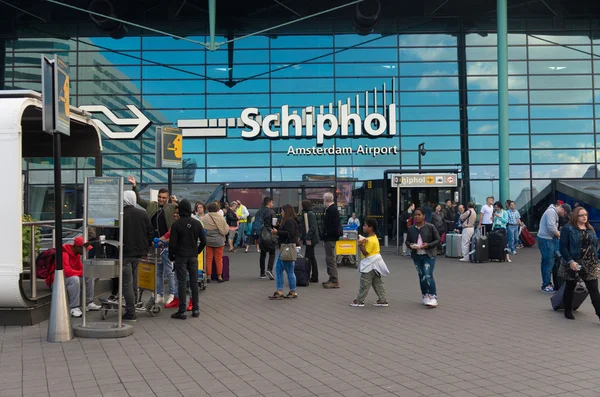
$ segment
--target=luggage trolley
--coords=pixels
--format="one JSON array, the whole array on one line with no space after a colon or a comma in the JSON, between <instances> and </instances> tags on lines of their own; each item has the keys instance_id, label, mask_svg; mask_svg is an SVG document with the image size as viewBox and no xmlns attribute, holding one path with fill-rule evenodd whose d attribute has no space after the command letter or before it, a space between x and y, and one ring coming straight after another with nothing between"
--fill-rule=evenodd
<instances>
[{"instance_id":1,"label":"luggage trolley","mask_svg":"<svg viewBox=\"0 0 600 397\"><path fill-rule=\"evenodd\" d=\"M161 258L159 247L159 239L155 238L154 243L154 248L149 254L147 259L142 259L138 264L138 289L135 293L136 297L136 312L145 312L153 317L158 315L162 312L162 307L156 303L155 299L156 293L156 270L158 262ZM116 312L118 308L116 303L101 299L102 308L101 309L101 316L104 321L107 317L109 312ZM150 291L151 295L146 303L143 302L143 292Z\"/></svg>"},{"instance_id":2,"label":"luggage trolley","mask_svg":"<svg viewBox=\"0 0 600 397\"><path fill-rule=\"evenodd\" d=\"M349 265L357 268L360 261L359 255L358 240L359 233L356 226L344 225L343 228L343 235L340 240L336 241L336 263L339 265Z\"/></svg>"}]
</instances>

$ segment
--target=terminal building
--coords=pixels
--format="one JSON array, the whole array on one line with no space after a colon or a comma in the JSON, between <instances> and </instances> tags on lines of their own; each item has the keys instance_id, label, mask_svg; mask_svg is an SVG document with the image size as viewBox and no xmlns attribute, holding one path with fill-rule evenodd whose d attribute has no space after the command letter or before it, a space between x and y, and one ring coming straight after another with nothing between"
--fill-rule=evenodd
<instances>
[{"instance_id":1,"label":"terminal building","mask_svg":"<svg viewBox=\"0 0 600 397\"><path fill-rule=\"evenodd\" d=\"M173 173L173 194L196 201L241 199L250 208L257 208L263 196L274 196L276 207L288 203L297 206L306 197L318 204L324 192L334 192L343 215L376 216L391 234L397 199L389 177L395 173L456 174L458 187L401 189L401 203L454 200L484 203L487 196L499 196L496 1L484 0L403 2L392 0L366 1L359 5L344 1L217 1L215 51L209 51L204 44L211 42L207 1L152 1L127 8L130 1L78 0L65 5L19 1L0 6L0 90L41 90L40 55L57 54L70 63L70 99L74 106L104 105L106 113L92 113L112 131L103 135L103 175L135 176L146 192L167 185L167 170L155 168L155 135L157 126L179 126L183 131L183 168ZM535 229L541 206L548 204L553 180L598 179L598 114L600 110L600 8L595 0L508 1L510 194L528 225ZM52 158L28 158L24 162L25 211L40 220L53 218ZM95 158L63 159L65 217L81 218L83 178L94 175ZM131 105L152 123L134 135L135 120L128 125L115 125L105 114L124 119L137 119ZM101 10L151 30L96 17L92 19L86 10ZM252 34L281 24L286 26ZM418 152L422 142L427 154Z\"/></svg>"}]
</instances>

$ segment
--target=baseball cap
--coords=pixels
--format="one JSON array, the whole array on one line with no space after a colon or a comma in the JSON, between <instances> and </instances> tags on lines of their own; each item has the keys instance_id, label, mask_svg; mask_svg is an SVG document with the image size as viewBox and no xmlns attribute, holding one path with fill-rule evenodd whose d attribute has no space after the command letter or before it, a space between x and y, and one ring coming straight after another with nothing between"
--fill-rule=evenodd
<instances>
[{"instance_id":1,"label":"baseball cap","mask_svg":"<svg viewBox=\"0 0 600 397\"><path fill-rule=\"evenodd\" d=\"M87 250L91 250L92 248L92 247L89 243L89 242L84 243L84 240L82 236L77 236L79 237L75 237L73 243L74 246L82 247L86 247Z\"/></svg>"},{"instance_id":2,"label":"baseball cap","mask_svg":"<svg viewBox=\"0 0 600 397\"><path fill-rule=\"evenodd\" d=\"M561 206L564 204L564 201L562 200L558 200L557 203L560 207Z\"/></svg>"},{"instance_id":3,"label":"baseball cap","mask_svg":"<svg viewBox=\"0 0 600 397\"><path fill-rule=\"evenodd\" d=\"M564 209L567 216L571 216L570 215L572 211L571 206L568 204L563 204L559 206L562 207Z\"/></svg>"}]
</instances>

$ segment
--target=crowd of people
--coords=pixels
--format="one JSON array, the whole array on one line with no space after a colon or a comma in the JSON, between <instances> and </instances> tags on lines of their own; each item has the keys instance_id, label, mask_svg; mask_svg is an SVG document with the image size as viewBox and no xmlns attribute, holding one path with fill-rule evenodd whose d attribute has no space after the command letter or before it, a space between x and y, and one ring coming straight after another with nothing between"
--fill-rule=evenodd
<instances>
[{"instance_id":1,"label":"crowd of people","mask_svg":"<svg viewBox=\"0 0 600 397\"><path fill-rule=\"evenodd\" d=\"M124 193L124 220L123 225L124 255L122 289L126 304L123 320L136 321L137 265L147 255L153 242L160 240L161 254L156 271L156 303L178 310L170 317L184 320L190 310L193 317L199 317L198 286L198 257L205 249L207 283L215 271L217 283L223 282L225 245L231 252L254 245L259 253L259 279L276 280L275 292L268 296L269 300L296 299L298 295L296 287L295 263L303 245L308 277L311 283L319 282L319 271L314 247L323 242L328 279L321 284L326 289L340 289L336 256L336 244L344 233L339 212L332 193L324 193L322 221L318 222L310 200L302 201L299 215L290 204L283 205L280 218L274 213L272 197L265 197L254 218L239 200L221 206L219 202L190 204L186 199L179 201L165 189L159 189L156 202L140 198L135 179L128 177L133 189ZM439 306L434 272L437 256L444 253L444 236L454 233L463 236L459 261L468 261L474 249L471 243L475 234L502 233L506 239L504 250L507 262L521 245L519 231L524 225L513 201L507 200L504 205L489 196L478 214L472 201L462 206L447 199L444 205L433 203L418 208L411 202L399 218L402 255L411 255L418 277L423 305L430 307ZM541 219L537 240L541 255L542 293L555 293L558 287L553 278L563 279L565 318L574 319L572 303L577 282L585 283L596 312L600 318L600 304L598 254L596 233L588 221L586 209L579 206L572 210L569 205L559 201L547 209ZM362 258L357 266L360 273L359 292L349 306L363 307L370 288L378 295L374 307L385 307L389 305L383 279L390 272L381 254L376 220L367 217L362 223L354 212L347 222L350 227L362 230L356 242ZM73 243L64 246L63 259L71 316L82 316L79 291L82 283L81 253L93 247L79 236ZM92 280L88 279L85 310L97 310L101 307L93 302L94 288ZM111 299L116 302L119 280L115 280ZM91 238L101 232L91 228ZM168 294L165 299L164 282L168 284ZM286 279L290 291L284 293ZM190 300L185 299L189 286Z\"/></svg>"}]
</instances>

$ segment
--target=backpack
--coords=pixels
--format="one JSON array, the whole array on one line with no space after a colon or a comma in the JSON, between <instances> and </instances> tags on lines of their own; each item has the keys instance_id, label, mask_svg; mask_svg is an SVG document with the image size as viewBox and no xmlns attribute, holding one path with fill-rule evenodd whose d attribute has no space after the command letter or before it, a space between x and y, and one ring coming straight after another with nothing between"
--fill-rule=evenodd
<instances>
[{"instance_id":1,"label":"backpack","mask_svg":"<svg viewBox=\"0 0 600 397\"><path fill-rule=\"evenodd\" d=\"M252 225L251 231L251 235L258 236L259 236L262 230L264 221L262 212L263 211L259 210L254 218Z\"/></svg>"},{"instance_id":2,"label":"backpack","mask_svg":"<svg viewBox=\"0 0 600 397\"><path fill-rule=\"evenodd\" d=\"M56 253L54 248L40 252L36 259L36 277L40 279L44 279L48 278L49 274L54 271L55 265L55 257Z\"/></svg>"}]
</instances>

